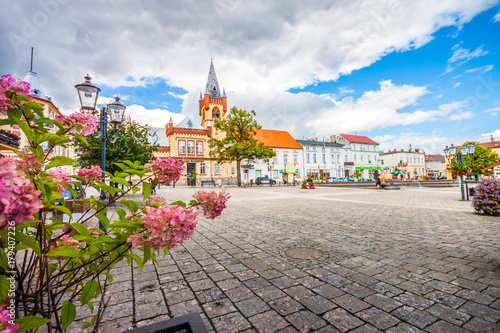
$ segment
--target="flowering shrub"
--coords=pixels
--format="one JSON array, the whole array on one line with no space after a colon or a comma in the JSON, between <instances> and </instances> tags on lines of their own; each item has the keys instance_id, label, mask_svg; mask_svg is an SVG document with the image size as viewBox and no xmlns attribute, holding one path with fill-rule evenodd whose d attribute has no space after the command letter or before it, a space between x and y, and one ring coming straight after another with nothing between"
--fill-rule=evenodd
<instances>
[{"instance_id":1,"label":"flowering shrub","mask_svg":"<svg viewBox=\"0 0 500 333\"><path fill-rule=\"evenodd\" d=\"M141 271L145 262L151 260L158 265L156 257L159 250L167 251L187 240L194 233L200 211L210 218L219 216L229 196L224 190L221 194L210 192L194 195L195 199L188 205L180 201L168 204L163 198L151 197L150 179L168 182L177 181L184 168L183 161L171 159L158 159L144 166L137 162L125 161L116 164L120 170L114 173L104 172L110 182L121 184L124 188L114 187L102 181L102 170L97 166L80 170L77 175L69 175L59 167L76 164L71 158L60 156L49 156L55 147L64 145L73 138L86 144L85 136L95 132L95 122L86 115L74 115L56 120L45 117L40 103L29 102L28 92L29 86L4 75L0 81L0 108L7 113L7 119L0 119L0 125L19 125L27 139L28 147L23 151L14 150L18 158L0 158L0 294L0 302L12 297L3 286L11 285L15 287L15 311L10 313L18 320L7 322L4 309L0 314L0 328L3 332L32 330L50 324L52 331L62 333L71 325L76 315L77 306L87 306L93 314L91 321L85 324L84 328L93 326L95 331L106 306L105 287L114 280L109 270L124 259L135 262ZM111 202L107 203L93 196L83 198L79 201L65 201L61 192L68 189L74 199L78 197L75 186L84 192L89 186L98 192L110 193ZM110 221L106 214L109 204L121 203L124 208L116 207L117 220ZM126 194L134 194L142 189L144 203L125 199ZM57 220L52 216L61 213L69 215L70 223ZM135 175L142 180L133 186L125 180ZM77 206L85 208L78 218L71 213ZM106 231L90 227L97 219ZM99 297L98 309L94 312L93 297ZM140 257L135 249L141 250L144 256ZM9 283L10 277L16 283ZM49 149L41 149L42 144ZM45 124L55 125L48 128Z\"/></svg>"},{"instance_id":2,"label":"flowering shrub","mask_svg":"<svg viewBox=\"0 0 500 333\"><path fill-rule=\"evenodd\" d=\"M221 215L222 210L226 208L225 204L230 197L229 193L226 193L223 187L220 193L213 192L209 192L205 190L197 192L194 196L195 200L190 203L193 205L198 206L202 211L206 218L214 219L216 217Z\"/></svg>"},{"instance_id":3,"label":"flowering shrub","mask_svg":"<svg viewBox=\"0 0 500 333\"><path fill-rule=\"evenodd\" d=\"M301 189L313 189L315 188L313 180L311 177L308 177L304 179L301 184Z\"/></svg>"},{"instance_id":4,"label":"flowering shrub","mask_svg":"<svg viewBox=\"0 0 500 333\"><path fill-rule=\"evenodd\" d=\"M472 200L472 205L477 213L481 212L481 211L488 215L496 215L500 214L500 180L493 178L481 178L478 184L475 188L476 192Z\"/></svg>"},{"instance_id":5,"label":"flowering shrub","mask_svg":"<svg viewBox=\"0 0 500 333\"><path fill-rule=\"evenodd\" d=\"M34 218L34 214L38 212L43 206L42 202L39 198L41 191L35 189L35 185L26 178L22 172L18 170L15 161L10 158L2 158L0 162L0 232L6 229L9 221L14 221L17 226L25 221L32 221Z\"/></svg>"},{"instance_id":6,"label":"flowering shrub","mask_svg":"<svg viewBox=\"0 0 500 333\"><path fill-rule=\"evenodd\" d=\"M10 311L7 309L5 309L6 305L4 305L0 307L0 332L7 333L12 333L16 331L18 329L19 325L14 325L10 316Z\"/></svg>"},{"instance_id":7,"label":"flowering shrub","mask_svg":"<svg viewBox=\"0 0 500 333\"><path fill-rule=\"evenodd\" d=\"M184 165L182 160L178 160L170 158L171 159L157 159L151 163L145 165L145 167L151 170L157 174L157 178L160 183L166 183L175 182L178 180L184 169Z\"/></svg>"}]
</instances>

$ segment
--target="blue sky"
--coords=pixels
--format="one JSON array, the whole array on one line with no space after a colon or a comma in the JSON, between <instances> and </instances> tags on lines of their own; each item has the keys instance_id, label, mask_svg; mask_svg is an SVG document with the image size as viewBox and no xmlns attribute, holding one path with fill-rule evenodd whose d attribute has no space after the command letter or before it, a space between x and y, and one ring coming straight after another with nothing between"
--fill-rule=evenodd
<instances>
[{"instance_id":1,"label":"blue sky","mask_svg":"<svg viewBox=\"0 0 500 333\"><path fill-rule=\"evenodd\" d=\"M498 0L392 0L382 1L360 0L328 2L321 1L280 3L266 1L214 0L196 3L180 1L168 3L156 0L147 3L125 0L118 5L111 2L84 3L53 0L32 5L9 0L7 9L0 14L0 39L5 47L0 49L0 71L22 77L28 68L31 46L35 47L34 69L43 88L63 113L71 113L79 107L74 88L88 72L102 91L101 103L109 101L113 95L120 94L132 119L160 128L172 117L174 123L189 115L197 120L199 94L205 88L211 57L221 86L227 90L228 106L257 111L257 119L264 128L288 131L297 139L326 137L340 133L365 135L381 143L381 149L421 148L430 153L440 153L445 146L471 140L488 141L491 134L500 141L500 6Z\"/></svg>"}]
</instances>

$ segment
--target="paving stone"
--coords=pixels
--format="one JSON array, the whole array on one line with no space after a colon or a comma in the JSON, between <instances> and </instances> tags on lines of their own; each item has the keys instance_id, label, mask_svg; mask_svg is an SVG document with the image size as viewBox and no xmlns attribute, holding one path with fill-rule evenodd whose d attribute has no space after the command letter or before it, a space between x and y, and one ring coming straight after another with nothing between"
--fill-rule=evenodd
<instances>
[{"instance_id":1,"label":"paving stone","mask_svg":"<svg viewBox=\"0 0 500 333\"><path fill-rule=\"evenodd\" d=\"M435 290L425 295L424 297L433 300L434 302L442 304L452 308L457 308L462 305L466 302L466 300L462 298L454 296L444 292ZM463 290L459 292L456 294L459 295Z\"/></svg>"},{"instance_id":2,"label":"paving stone","mask_svg":"<svg viewBox=\"0 0 500 333\"><path fill-rule=\"evenodd\" d=\"M500 310L500 299L498 299L490 305L490 307Z\"/></svg>"},{"instance_id":3,"label":"paving stone","mask_svg":"<svg viewBox=\"0 0 500 333\"><path fill-rule=\"evenodd\" d=\"M326 325L328 326L325 326L320 329L315 331L315 333L339 333L340 331L336 329L336 328L331 325Z\"/></svg>"},{"instance_id":4,"label":"paving stone","mask_svg":"<svg viewBox=\"0 0 500 333\"><path fill-rule=\"evenodd\" d=\"M439 318L447 321L458 326L460 326L471 318L468 314L445 306L441 304L436 304L431 307L425 311Z\"/></svg>"},{"instance_id":5,"label":"paving stone","mask_svg":"<svg viewBox=\"0 0 500 333\"><path fill-rule=\"evenodd\" d=\"M360 299L349 294L347 294L338 297L332 300L334 303L352 313L355 313L362 310L370 307L371 305L361 300Z\"/></svg>"},{"instance_id":6,"label":"paving stone","mask_svg":"<svg viewBox=\"0 0 500 333\"><path fill-rule=\"evenodd\" d=\"M449 323L441 320L437 322L426 328L426 331L430 333L467 333L468 331Z\"/></svg>"},{"instance_id":7,"label":"paving stone","mask_svg":"<svg viewBox=\"0 0 500 333\"><path fill-rule=\"evenodd\" d=\"M315 296L306 297L300 301L304 306L312 312L319 315L324 313L336 307L336 305L330 301L319 295L315 295Z\"/></svg>"},{"instance_id":8,"label":"paving stone","mask_svg":"<svg viewBox=\"0 0 500 333\"><path fill-rule=\"evenodd\" d=\"M192 301L188 301L180 303L175 304L171 306L170 305L170 309L172 316L178 316L185 315L190 313L197 312L201 313L202 311L201 307L199 307L197 300L190 300Z\"/></svg>"},{"instance_id":9,"label":"paving stone","mask_svg":"<svg viewBox=\"0 0 500 333\"><path fill-rule=\"evenodd\" d=\"M492 323L476 317L474 317L464 325L462 326L465 328L473 332L492 332L490 333L499 332L500 330L500 323Z\"/></svg>"},{"instance_id":10,"label":"paving stone","mask_svg":"<svg viewBox=\"0 0 500 333\"><path fill-rule=\"evenodd\" d=\"M297 281L287 276L284 276L270 280L270 282L280 289L285 289L299 284Z\"/></svg>"},{"instance_id":11,"label":"paving stone","mask_svg":"<svg viewBox=\"0 0 500 333\"><path fill-rule=\"evenodd\" d=\"M469 280L461 278L458 278L450 282L451 284L464 288L469 289L480 292L486 288L488 287L488 286L482 283Z\"/></svg>"},{"instance_id":12,"label":"paving stone","mask_svg":"<svg viewBox=\"0 0 500 333\"><path fill-rule=\"evenodd\" d=\"M242 281L246 281L251 279L258 278L259 276L257 273L251 270L248 269L246 270L235 272L233 274L238 280Z\"/></svg>"},{"instance_id":13,"label":"paving stone","mask_svg":"<svg viewBox=\"0 0 500 333\"><path fill-rule=\"evenodd\" d=\"M343 309L338 308L333 310L326 313L322 318L329 322L339 330L342 332L346 332L364 324L364 322L360 320Z\"/></svg>"},{"instance_id":14,"label":"paving stone","mask_svg":"<svg viewBox=\"0 0 500 333\"><path fill-rule=\"evenodd\" d=\"M374 294L364 298L364 301L373 305L374 306L387 312L390 312L395 309L403 305L402 303L384 295L380 294Z\"/></svg>"},{"instance_id":15,"label":"paving stone","mask_svg":"<svg viewBox=\"0 0 500 333\"><path fill-rule=\"evenodd\" d=\"M249 320L256 328L260 332L264 333L271 332L275 332L290 325L286 320L275 311L271 310L266 312L255 315L249 318Z\"/></svg>"},{"instance_id":16,"label":"paving stone","mask_svg":"<svg viewBox=\"0 0 500 333\"><path fill-rule=\"evenodd\" d=\"M186 288L187 289L182 289L174 291L169 291L165 292L165 297L169 305L187 301L195 299L195 296L191 290ZM153 296L151 293L144 294L144 299L142 302L138 296L136 296L136 304L145 303L149 303L155 299L161 299L163 302L163 295L160 291Z\"/></svg>"},{"instance_id":17,"label":"paving stone","mask_svg":"<svg viewBox=\"0 0 500 333\"><path fill-rule=\"evenodd\" d=\"M224 291L244 286L244 284L237 279L236 278L232 278L232 279L223 280L216 283L219 288Z\"/></svg>"},{"instance_id":18,"label":"paving stone","mask_svg":"<svg viewBox=\"0 0 500 333\"><path fill-rule=\"evenodd\" d=\"M399 319L404 321L408 321L410 317L409 316L411 312L415 311L415 307L414 309L413 307L404 305L404 306L401 307L391 312L391 314Z\"/></svg>"},{"instance_id":19,"label":"paving stone","mask_svg":"<svg viewBox=\"0 0 500 333\"><path fill-rule=\"evenodd\" d=\"M500 310L493 309L484 305L469 301L462 306L457 310L467 313L472 316L475 316L490 322L495 323L500 319Z\"/></svg>"},{"instance_id":20,"label":"paving stone","mask_svg":"<svg viewBox=\"0 0 500 333\"><path fill-rule=\"evenodd\" d=\"M219 300L228 297L218 288L210 288L212 289L207 289L202 291L196 292L196 296L198 300L201 304L203 304Z\"/></svg>"},{"instance_id":21,"label":"paving stone","mask_svg":"<svg viewBox=\"0 0 500 333\"><path fill-rule=\"evenodd\" d=\"M312 289L315 292L330 300L334 298L342 295L346 293L345 292L329 284L324 284L320 286Z\"/></svg>"},{"instance_id":22,"label":"paving stone","mask_svg":"<svg viewBox=\"0 0 500 333\"><path fill-rule=\"evenodd\" d=\"M306 310L302 310L291 314L285 317L293 326L301 332L306 332L312 330L317 330L326 325L325 321L313 313Z\"/></svg>"},{"instance_id":23,"label":"paving stone","mask_svg":"<svg viewBox=\"0 0 500 333\"><path fill-rule=\"evenodd\" d=\"M265 301L268 301L287 296L282 290L274 286L267 286L269 287L262 288L255 291L255 293Z\"/></svg>"},{"instance_id":24,"label":"paving stone","mask_svg":"<svg viewBox=\"0 0 500 333\"><path fill-rule=\"evenodd\" d=\"M449 282L457 278L455 276L441 272L432 270L433 271L429 271L423 275L430 277L429 278L438 280L446 282Z\"/></svg>"},{"instance_id":25,"label":"paving stone","mask_svg":"<svg viewBox=\"0 0 500 333\"><path fill-rule=\"evenodd\" d=\"M495 287L491 286L487 288L486 288L483 292L487 294L495 297L500 298L500 288Z\"/></svg>"},{"instance_id":26,"label":"paving stone","mask_svg":"<svg viewBox=\"0 0 500 333\"><path fill-rule=\"evenodd\" d=\"M364 325L355 329L350 332L355 333L377 333L384 332L376 328L371 325L367 324Z\"/></svg>"},{"instance_id":27,"label":"paving stone","mask_svg":"<svg viewBox=\"0 0 500 333\"><path fill-rule=\"evenodd\" d=\"M355 283L353 283L340 288L344 291L348 293L353 295L358 298L363 298L374 293L373 291L368 288Z\"/></svg>"},{"instance_id":28,"label":"paving stone","mask_svg":"<svg viewBox=\"0 0 500 333\"><path fill-rule=\"evenodd\" d=\"M387 333L423 333L425 332L416 327L408 324L406 323L401 323L397 325L393 327L392 327L385 331Z\"/></svg>"},{"instance_id":29,"label":"paving stone","mask_svg":"<svg viewBox=\"0 0 500 333\"><path fill-rule=\"evenodd\" d=\"M407 322L420 328L423 329L438 320L439 319L425 312L419 310L415 310L408 314L408 318Z\"/></svg>"},{"instance_id":30,"label":"paving stone","mask_svg":"<svg viewBox=\"0 0 500 333\"><path fill-rule=\"evenodd\" d=\"M211 318L217 317L237 310L233 304L229 299L225 298L216 301L204 304L203 305L204 310L208 317Z\"/></svg>"},{"instance_id":31,"label":"paving stone","mask_svg":"<svg viewBox=\"0 0 500 333\"><path fill-rule=\"evenodd\" d=\"M397 287L410 292L417 295L424 295L435 289L431 286L413 282L414 281L406 281L404 282L397 285Z\"/></svg>"},{"instance_id":32,"label":"paving stone","mask_svg":"<svg viewBox=\"0 0 500 333\"><path fill-rule=\"evenodd\" d=\"M391 297L398 295L404 292L404 291L400 289L388 284L384 282L380 282L369 287L369 289L376 291L378 293Z\"/></svg>"},{"instance_id":33,"label":"paving stone","mask_svg":"<svg viewBox=\"0 0 500 333\"><path fill-rule=\"evenodd\" d=\"M261 298L255 297L253 297L239 302L235 304L235 305L245 317L249 317L254 315L260 313L267 311L271 309L270 306L260 299Z\"/></svg>"},{"instance_id":34,"label":"paving stone","mask_svg":"<svg viewBox=\"0 0 500 333\"><path fill-rule=\"evenodd\" d=\"M215 282L216 282L233 278L233 276L230 272L226 271L216 271L218 272L213 272L208 274L211 279Z\"/></svg>"},{"instance_id":35,"label":"paving stone","mask_svg":"<svg viewBox=\"0 0 500 333\"><path fill-rule=\"evenodd\" d=\"M208 279L203 279L205 280L200 280L191 282L190 285L193 291L195 291L195 292L207 289L215 288L216 286L212 280Z\"/></svg>"},{"instance_id":36,"label":"paving stone","mask_svg":"<svg viewBox=\"0 0 500 333\"><path fill-rule=\"evenodd\" d=\"M261 277L258 277L253 279L245 281L244 284L246 286L254 291L262 288L270 286L271 284L270 282Z\"/></svg>"},{"instance_id":37,"label":"paving stone","mask_svg":"<svg viewBox=\"0 0 500 333\"><path fill-rule=\"evenodd\" d=\"M321 286L321 285L325 284L325 283L317 278L309 276L308 276L297 279L296 281L300 283L306 287L311 289L317 287Z\"/></svg>"},{"instance_id":38,"label":"paving stone","mask_svg":"<svg viewBox=\"0 0 500 333\"><path fill-rule=\"evenodd\" d=\"M474 290L464 289L456 293L456 296L462 297L464 299L468 300L485 305L489 305L490 304L497 299L496 298L496 297L480 292Z\"/></svg>"},{"instance_id":39,"label":"paving stone","mask_svg":"<svg viewBox=\"0 0 500 333\"><path fill-rule=\"evenodd\" d=\"M246 329L251 328L251 325L246 318L239 313L233 312L234 313L229 313L212 319L212 323L214 324L214 328L219 332L240 332Z\"/></svg>"},{"instance_id":40,"label":"paving stone","mask_svg":"<svg viewBox=\"0 0 500 333\"><path fill-rule=\"evenodd\" d=\"M290 297L286 297L280 298L269 302L269 305L275 310L282 315L287 315L291 313L295 312L304 308L302 305Z\"/></svg>"},{"instance_id":41,"label":"paving stone","mask_svg":"<svg viewBox=\"0 0 500 333\"><path fill-rule=\"evenodd\" d=\"M380 310L374 307L372 307L356 313L356 316L371 324L381 330L385 330L399 323L401 321L386 312Z\"/></svg>"},{"instance_id":42,"label":"paving stone","mask_svg":"<svg viewBox=\"0 0 500 333\"><path fill-rule=\"evenodd\" d=\"M446 282L435 280L434 280L427 282L425 285L444 292L448 293L453 294L462 289L462 288L459 287Z\"/></svg>"},{"instance_id":43,"label":"paving stone","mask_svg":"<svg viewBox=\"0 0 500 333\"><path fill-rule=\"evenodd\" d=\"M423 310L433 305L435 302L413 294L406 292L404 293L394 297L395 300L400 301L400 302L405 304L416 308L420 310Z\"/></svg>"},{"instance_id":44,"label":"paving stone","mask_svg":"<svg viewBox=\"0 0 500 333\"><path fill-rule=\"evenodd\" d=\"M287 289L283 290L285 293L292 297L296 300L300 300L299 301L311 296L314 296L314 293L309 289L301 285L297 285Z\"/></svg>"}]
</instances>

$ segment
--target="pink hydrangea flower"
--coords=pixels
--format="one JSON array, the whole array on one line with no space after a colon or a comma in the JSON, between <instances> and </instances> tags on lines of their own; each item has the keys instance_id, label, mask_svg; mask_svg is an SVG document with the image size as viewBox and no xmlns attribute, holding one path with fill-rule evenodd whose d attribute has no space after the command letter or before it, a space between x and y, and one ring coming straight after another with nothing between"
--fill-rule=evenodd
<instances>
[{"instance_id":1,"label":"pink hydrangea flower","mask_svg":"<svg viewBox=\"0 0 500 333\"><path fill-rule=\"evenodd\" d=\"M47 173L57 184L58 182L58 189L59 193L63 193L62 192L67 190L67 188L62 184L71 184L72 178L68 177L69 173L64 170L60 168L55 168L48 170Z\"/></svg>"},{"instance_id":2,"label":"pink hydrangea flower","mask_svg":"<svg viewBox=\"0 0 500 333\"><path fill-rule=\"evenodd\" d=\"M26 82L19 79L15 79L9 74L2 76L0 80L0 110L6 110L12 106L12 101L5 96L5 91L10 91L19 95L22 94L27 96L30 100L34 100L30 90L30 85Z\"/></svg>"},{"instance_id":3,"label":"pink hydrangea flower","mask_svg":"<svg viewBox=\"0 0 500 333\"><path fill-rule=\"evenodd\" d=\"M85 180L86 184L87 184L101 180L102 180L102 171L100 166L95 165L90 168L90 169L83 168L79 170L78 169L77 175Z\"/></svg>"},{"instance_id":4,"label":"pink hydrangea flower","mask_svg":"<svg viewBox=\"0 0 500 333\"><path fill-rule=\"evenodd\" d=\"M158 158L151 163L145 165L145 167L149 169L155 173L160 183L166 183L175 182L178 180L184 169L184 161L175 159L170 157L166 159Z\"/></svg>"},{"instance_id":5,"label":"pink hydrangea flower","mask_svg":"<svg viewBox=\"0 0 500 333\"><path fill-rule=\"evenodd\" d=\"M167 248L171 249L179 245L188 239L194 232L197 222L197 218L198 212L189 210L176 205L161 207L146 207L146 214L140 223L144 224L146 231L143 233L131 235L126 241L132 243L132 247L137 248L145 244L153 250L163 249Z\"/></svg>"},{"instance_id":6,"label":"pink hydrangea flower","mask_svg":"<svg viewBox=\"0 0 500 333\"><path fill-rule=\"evenodd\" d=\"M162 197L158 196L150 196L149 198L148 196L147 202L150 203L155 202L162 203L162 204L166 202L166 199Z\"/></svg>"},{"instance_id":7,"label":"pink hydrangea flower","mask_svg":"<svg viewBox=\"0 0 500 333\"><path fill-rule=\"evenodd\" d=\"M29 170L40 170L42 165L42 164L38 159L36 156L33 155L26 149L16 153L18 158L16 161L17 164L19 169L26 172Z\"/></svg>"},{"instance_id":8,"label":"pink hydrangea flower","mask_svg":"<svg viewBox=\"0 0 500 333\"><path fill-rule=\"evenodd\" d=\"M202 211L205 217L212 219L216 217L221 215L222 211L226 208L226 201L230 198L230 194L226 192L224 188L222 188L222 191L218 193L214 191L209 192L205 190L196 192L193 196L196 201L196 207Z\"/></svg>"},{"instance_id":9,"label":"pink hydrangea flower","mask_svg":"<svg viewBox=\"0 0 500 333\"><path fill-rule=\"evenodd\" d=\"M76 248L78 247L80 243L77 241L72 239L65 235L60 238L65 241L68 246L72 248ZM54 246L52 247L58 247L63 245L63 243L56 241Z\"/></svg>"},{"instance_id":10,"label":"pink hydrangea flower","mask_svg":"<svg viewBox=\"0 0 500 333\"><path fill-rule=\"evenodd\" d=\"M20 224L25 221L31 221L34 219L33 215L39 211L43 206L42 202L39 197L41 193L39 190L35 190L34 184L24 177L23 173L18 169L15 161L11 158L2 158L0 162L0 231L5 230L8 226L10 221L14 221L16 225Z\"/></svg>"},{"instance_id":11,"label":"pink hydrangea flower","mask_svg":"<svg viewBox=\"0 0 500 333\"><path fill-rule=\"evenodd\" d=\"M12 333L16 331L19 327L19 325L14 325L11 323L12 319L10 316L10 311L6 308L7 304L3 304L5 305L0 306L0 331L4 333Z\"/></svg>"},{"instance_id":12,"label":"pink hydrangea flower","mask_svg":"<svg viewBox=\"0 0 500 333\"><path fill-rule=\"evenodd\" d=\"M74 133L78 133L84 136L88 136L96 131L98 126L97 122L94 116L89 114L85 114L81 112L76 112L66 117L64 116L58 116L57 119L64 124L62 125L71 131L70 132Z\"/></svg>"}]
</instances>

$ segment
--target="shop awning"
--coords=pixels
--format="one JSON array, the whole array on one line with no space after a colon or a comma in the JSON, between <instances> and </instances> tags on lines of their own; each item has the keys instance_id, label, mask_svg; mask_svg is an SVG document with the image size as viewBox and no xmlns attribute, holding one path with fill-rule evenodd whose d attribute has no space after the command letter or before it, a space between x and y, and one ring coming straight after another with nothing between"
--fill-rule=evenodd
<instances>
[{"instance_id":1,"label":"shop awning","mask_svg":"<svg viewBox=\"0 0 500 333\"><path fill-rule=\"evenodd\" d=\"M355 169L362 170L366 169L373 170L379 170L381 169L380 166L368 166L370 167L362 166L357 166L359 167L355 167Z\"/></svg>"}]
</instances>

